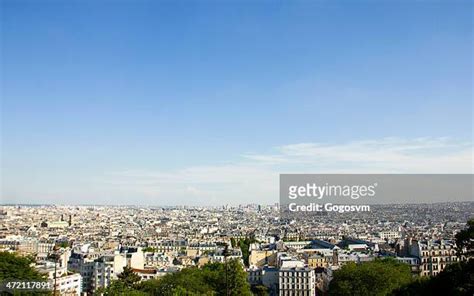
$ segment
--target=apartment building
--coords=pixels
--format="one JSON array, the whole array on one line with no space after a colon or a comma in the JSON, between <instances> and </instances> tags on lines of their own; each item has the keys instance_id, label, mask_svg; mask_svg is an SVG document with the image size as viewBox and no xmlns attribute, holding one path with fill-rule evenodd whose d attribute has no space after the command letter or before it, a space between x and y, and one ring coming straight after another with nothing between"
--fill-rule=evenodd
<instances>
[{"instance_id":1,"label":"apartment building","mask_svg":"<svg viewBox=\"0 0 474 296\"><path fill-rule=\"evenodd\" d=\"M308 257L308 266L312 268L323 268L329 266L330 258L330 257L325 256L318 254L313 254Z\"/></svg>"},{"instance_id":2,"label":"apartment building","mask_svg":"<svg viewBox=\"0 0 474 296\"><path fill-rule=\"evenodd\" d=\"M56 290L60 295L65 296L78 296L82 295L83 289L82 290L83 284L81 275L77 273L67 274L60 277L56 278L56 280L50 279L49 280L51 287L54 287L54 282L56 281Z\"/></svg>"},{"instance_id":3,"label":"apartment building","mask_svg":"<svg viewBox=\"0 0 474 296\"><path fill-rule=\"evenodd\" d=\"M268 288L269 295L271 296L278 295L279 285L279 270L274 267L264 266L266 267L260 268L255 267L248 270L248 281L252 286L257 285L262 285Z\"/></svg>"},{"instance_id":4,"label":"apartment building","mask_svg":"<svg viewBox=\"0 0 474 296\"><path fill-rule=\"evenodd\" d=\"M279 274L279 296L312 296L316 295L316 278L314 269L307 267L286 267L280 269Z\"/></svg>"},{"instance_id":5,"label":"apartment building","mask_svg":"<svg viewBox=\"0 0 474 296\"><path fill-rule=\"evenodd\" d=\"M147 246L152 248L158 253L177 253L186 248L187 246L187 241L185 240L160 240L158 241L149 241L147 242Z\"/></svg>"},{"instance_id":6,"label":"apartment building","mask_svg":"<svg viewBox=\"0 0 474 296\"><path fill-rule=\"evenodd\" d=\"M378 232L378 237L385 240L392 240L400 238L401 234L399 231L382 231Z\"/></svg>"},{"instance_id":7,"label":"apartment building","mask_svg":"<svg viewBox=\"0 0 474 296\"><path fill-rule=\"evenodd\" d=\"M423 276L432 276L436 275L444 269L448 265L459 260L459 259L456 255L456 250L454 242L445 240L428 240L426 241L417 241L411 244L410 249L410 255L416 256L420 261L420 274Z\"/></svg>"},{"instance_id":8,"label":"apartment building","mask_svg":"<svg viewBox=\"0 0 474 296\"><path fill-rule=\"evenodd\" d=\"M71 256L70 256L67 264L67 268L72 271L78 272L82 278L82 290L86 292L92 290L92 278L93 276L95 263L93 262L99 257L99 253L85 253L75 251L77 252L72 252Z\"/></svg>"},{"instance_id":9,"label":"apartment building","mask_svg":"<svg viewBox=\"0 0 474 296\"><path fill-rule=\"evenodd\" d=\"M111 254L102 256L94 261L93 271L91 281L91 288L93 292L100 288L104 288L109 286L112 280L116 280L119 274L123 272L124 267L128 266L129 267L141 270L144 270L144 255L140 248L122 248L113 254Z\"/></svg>"}]
</instances>

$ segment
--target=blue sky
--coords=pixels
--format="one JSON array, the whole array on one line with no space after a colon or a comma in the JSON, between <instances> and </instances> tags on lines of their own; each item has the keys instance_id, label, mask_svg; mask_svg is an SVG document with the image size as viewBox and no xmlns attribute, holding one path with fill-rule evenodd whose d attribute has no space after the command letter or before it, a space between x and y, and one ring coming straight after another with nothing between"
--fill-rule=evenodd
<instances>
[{"instance_id":1,"label":"blue sky","mask_svg":"<svg viewBox=\"0 0 474 296\"><path fill-rule=\"evenodd\" d=\"M2 201L8 202L188 204L202 204L276 201L277 174L287 172L472 172L472 4L468 1L330 1L227 1L18 1L2 0Z\"/></svg>"}]
</instances>

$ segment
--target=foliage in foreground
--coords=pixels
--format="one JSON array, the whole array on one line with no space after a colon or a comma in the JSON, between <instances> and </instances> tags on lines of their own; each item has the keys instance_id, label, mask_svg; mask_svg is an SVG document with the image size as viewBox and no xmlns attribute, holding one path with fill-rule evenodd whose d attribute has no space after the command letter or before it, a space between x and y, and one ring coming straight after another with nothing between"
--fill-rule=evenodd
<instances>
[{"instance_id":1,"label":"foliage in foreground","mask_svg":"<svg viewBox=\"0 0 474 296\"><path fill-rule=\"evenodd\" d=\"M464 256L468 257L470 256L474 256L474 219L470 219L467 223L467 228L457 233L455 237L456 239L456 244L458 251L458 256Z\"/></svg>"},{"instance_id":2,"label":"foliage in foreground","mask_svg":"<svg viewBox=\"0 0 474 296\"><path fill-rule=\"evenodd\" d=\"M194 268L188 268L176 273L169 274L159 279L145 281L139 284L136 280L136 274L128 270L123 272L119 280L113 282L109 287L102 291L106 295L161 295L165 296L186 295L190 296L195 295L226 295L226 290L228 290L230 295L252 295L247 279L246 273L238 261L230 260L227 264L227 278L226 275L226 265L221 263L212 263L205 265L202 269Z\"/></svg>"},{"instance_id":3,"label":"foliage in foreground","mask_svg":"<svg viewBox=\"0 0 474 296\"><path fill-rule=\"evenodd\" d=\"M39 273L32 265L34 261L32 257L23 257L18 255L14 253L4 252L0 252L0 282L7 280L35 281L44 281L46 280L45 276ZM13 295L52 295L49 291L36 292L16 291ZM12 295L5 292L0 292L0 295Z\"/></svg>"},{"instance_id":4,"label":"foliage in foreground","mask_svg":"<svg viewBox=\"0 0 474 296\"><path fill-rule=\"evenodd\" d=\"M334 273L334 277L330 284L329 289L330 295L336 295L340 296L347 295L389 295L394 290L402 286L410 283L412 279L410 268L407 264L402 263L390 258L385 259L379 259L369 262L361 264L349 263Z\"/></svg>"},{"instance_id":5,"label":"foliage in foreground","mask_svg":"<svg viewBox=\"0 0 474 296\"><path fill-rule=\"evenodd\" d=\"M7 252L0 252L0 280L10 279L21 280L44 280L44 276L35 270L31 265L34 262L32 258L28 257L22 257L16 254Z\"/></svg>"},{"instance_id":6,"label":"foliage in foreground","mask_svg":"<svg viewBox=\"0 0 474 296\"><path fill-rule=\"evenodd\" d=\"M399 263L392 259L383 259L357 265L352 263L346 265L334 273L334 279L330 282L329 293L332 296L359 295L379 295L408 296L423 296L440 295L461 296L474 295L474 259L467 262L459 262L448 265L444 270L434 277L422 277L412 278L407 264Z\"/></svg>"},{"instance_id":7,"label":"foliage in foreground","mask_svg":"<svg viewBox=\"0 0 474 296\"><path fill-rule=\"evenodd\" d=\"M472 259L467 262L460 262L448 265L444 270L434 277L419 278L408 285L402 287L393 293L394 295L401 296L413 296L446 295L455 296L474 295L474 260Z\"/></svg>"},{"instance_id":8,"label":"foliage in foreground","mask_svg":"<svg viewBox=\"0 0 474 296\"><path fill-rule=\"evenodd\" d=\"M377 260L371 262L358 265L352 263L345 266L334 273L334 279L331 281L329 289L330 295L384 295L407 296L450 295L457 296L474 295L474 260L471 255L474 255L474 218L467 223L467 227L456 235L456 244L458 248L458 256L465 258L471 258L469 261L464 261L450 264L444 270L434 277L420 277L413 279L410 274L409 266L391 259Z\"/></svg>"}]
</instances>

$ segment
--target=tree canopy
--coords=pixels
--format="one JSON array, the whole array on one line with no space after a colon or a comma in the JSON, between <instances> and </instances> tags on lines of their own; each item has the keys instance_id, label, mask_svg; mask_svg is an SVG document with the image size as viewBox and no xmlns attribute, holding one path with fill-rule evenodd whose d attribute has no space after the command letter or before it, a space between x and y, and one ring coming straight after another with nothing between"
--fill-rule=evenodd
<instances>
[{"instance_id":1,"label":"tree canopy","mask_svg":"<svg viewBox=\"0 0 474 296\"><path fill-rule=\"evenodd\" d=\"M206 264L203 268L199 269L195 267L187 268L175 273L171 273L161 278L154 280L149 280L139 283L132 279L134 278L133 271L126 270L119 276L119 280L113 282L111 286L102 291L106 295L159 295L168 296L185 295L189 296L198 295L226 295L227 290L229 295L235 296L240 295L252 295L247 279L246 273L239 262L235 260L229 260L227 264L219 263L214 263Z\"/></svg>"},{"instance_id":2,"label":"tree canopy","mask_svg":"<svg viewBox=\"0 0 474 296\"><path fill-rule=\"evenodd\" d=\"M118 275L118 279L127 287L131 288L135 286L140 280L141 279L139 275L134 272L133 271L131 267L125 266L121 274Z\"/></svg>"},{"instance_id":3,"label":"tree canopy","mask_svg":"<svg viewBox=\"0 0 474 296\"><path fill-rule=\"evenodd\" d=\"M20 256L14 253L4 252L0 252L0 283L6 280L25 281L46 281L46 276L40 273L33 267L34 259L31 257L26 257ZM17 291L10 292L0 292L0 295L11 295L12 292L14 296L15 295L52 295L51 291L39 291L35 292L27 291Z\"/></svg>"},{"instance_id":4,"label":"tree canopy","mask_svg":"<svg viewBox=\"0 0 474 296\"><path fill-rule=\"evenodd\" d=\"M457 233L455 237L456 239L456 244L459 256L465 255L466 256L474 256L474 219L470 219L467 223L467 228Z\"/></svg>"},{"instance_id":5,"label":"tree canopy","mask_svg":"<svg viewBox=\"0 0 474 296\"><path fill-rule=\"evenodd\" d=\"M248 266L249 266L249 258L250 254L249 249L250 244L255 243L256 241L255 239L251 238L244 238L246 239L241 239L238 241L238 245L240 248L242 252L242 257L245 265ZM234 244L236 243L234 240Z\"/></svg>"},{"instance_id":6,"label":"tree canopy","mask_svg":"<svg viewBox=\"0 0 474 296\"><path fill-rule=\"evenodd\" d=\"M384 259L377 259L373 261L360 264L350 263L346 264L340 269L334 272L334 277L330 284L329 289L330 295L335 295L339 296L352 295L356 296L359 295L388 295L394 290L412 281L412 277L410 267L406 264L402 263L390 258Z\"/></svg>"},{"instance_id":7,"label":"tree canopy","mask_svg":"<svg viewBox=\"0 0 474 296\"><path fill-rule=\"evenodd\" d=\"M23 257L13 253L5 252L0 252L0 280L10 279L21 280L43 280L46 278L36 270L31 265L35 261L30 257Z\"/></svg>"},{"instance_id":8,"label":"tree canopy","mask_svg":"<svg viewBox=\"0 0 474 296\"><path fill-rule=\"evenodd\" d=\"M467 262L459 262L448 265L444 270L434 277L430 277L420 278L394 292L394 295L401 296L420 296L439 295L462 296L474 295L474 260L471 259Z\"/></svg>"}]
</instances>

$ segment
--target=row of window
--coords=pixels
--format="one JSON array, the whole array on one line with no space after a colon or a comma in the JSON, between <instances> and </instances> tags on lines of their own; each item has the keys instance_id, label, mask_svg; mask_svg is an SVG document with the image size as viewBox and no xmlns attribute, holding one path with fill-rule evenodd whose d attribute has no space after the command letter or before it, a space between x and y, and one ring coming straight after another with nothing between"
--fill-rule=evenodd
<instances>
[{"instance_id":1,"label":"row of window","mask_svg":"<svg viewBox=\"0 0 474 296\"><path fill-rule=\"evenodd\" d=\"M286 291L280 290L279 296L312 296L314 295L314 291L309 290L307 291Z\"/></svg>"},{"instance_id":2,"label":"row of window","mask_svg":"<svg viewBox=\"0 0 474 296\"><path fill-rule=\"evenodd\" d=\"M454 256L455 254L455 250L449 250L445 251L431 251L431 256ZM424 252L422 252L422 256L430 256L430 252L428 251Z\"/></svg>"},{"instance_id":3,"label":"row of window","mask_svg":"<svg viewBox=\"0 0 474 296\"><path fill-rule=\"evenodd\" d=\"M305 278L294 278L290 277L286 278L284 277L280 277L280 282L283 283L307 283L311 282L312 283L314 282L314 278L309 278L311 279Z\"/></svg>"}]
</instances>

